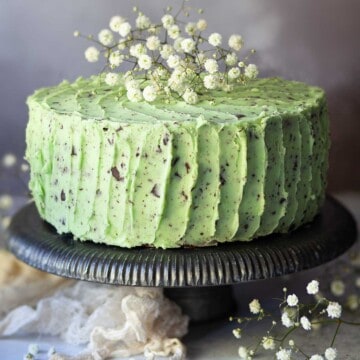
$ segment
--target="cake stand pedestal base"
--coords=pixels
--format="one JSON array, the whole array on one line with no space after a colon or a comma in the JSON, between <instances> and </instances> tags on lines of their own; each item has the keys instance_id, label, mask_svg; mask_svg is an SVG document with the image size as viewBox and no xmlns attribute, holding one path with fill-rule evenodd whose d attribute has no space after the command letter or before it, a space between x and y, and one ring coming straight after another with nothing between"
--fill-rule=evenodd
<instances>
[{"instance_id":1,"label":"cake stand pedestal base","mask_svg":"<svg viewBox=\"0 0 360 360\"><path fill-rule=\"evenodd\" d=\"M41 219L34 204L27 205L14 216L8 230L7 243L9 249L21 260L41 270L61 276L75 279L116 285L161 287L165 289L165 294L178 303L193 321L211 320L228 315L234 311L235 303L233 298L231 285L253 280L266 279L293 273L320 265L337 257L350 248L356 240L356 224L349 212L339 203L328 196L321 212L311 223L288 234L275 234L257 239L250 242L236 242L219 244L213 247L169 249L137 248L127 249L90 242L75 241L71 235L58 235L55 229Z\"/></svg>"},{"instance_id":2,"label":"cake stand pedestal base","mask_svg":"<svg viewBox=\"0 0 360 360\"><path fill-rule=\"evenodd\" d=\"M209 287L174 288L165 288L164 293L167 297L175 302L182 308L183 312L187 314L193 322L198 322L209 321L227 317L234 314L236 310L236 303L233 294L232 286L213 286Z\"/></svg>"}]
</instances>

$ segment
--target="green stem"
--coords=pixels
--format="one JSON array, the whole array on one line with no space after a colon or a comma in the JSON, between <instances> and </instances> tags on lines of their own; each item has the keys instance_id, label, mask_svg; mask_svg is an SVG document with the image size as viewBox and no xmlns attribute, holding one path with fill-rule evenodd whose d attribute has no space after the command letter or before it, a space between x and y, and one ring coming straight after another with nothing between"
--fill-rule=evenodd
<instances>
[{"instance_id":1,"label":"green stem","mask_svg":"<svg viewBox=\"0 0 360 360\"><path fill-rule=\"evenodd\" d=\"M339 318L338 323L338 325L337 325L335 333L331 342L330 347L332 347L334 343L340 327L341 325L341 321Z\"/></svg>"}]
</instances>

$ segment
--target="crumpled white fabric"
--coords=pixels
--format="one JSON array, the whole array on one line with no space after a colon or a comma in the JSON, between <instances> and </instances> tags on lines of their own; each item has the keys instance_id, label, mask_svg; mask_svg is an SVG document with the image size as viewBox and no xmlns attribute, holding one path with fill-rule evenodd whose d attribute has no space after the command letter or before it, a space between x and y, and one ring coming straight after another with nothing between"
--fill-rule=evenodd
<instances>
[{"instance_id":1,"label":"crumpled white fabric","mask_svg":"<svg viewBox=\"0 0 360 360\"><path fill-rule=\"evenodd\" d=\"M102 285L84 282L76 282L68 287L61 289L52 296L39 300L36 307L25 305L18 307L7 314L0 322L0 335L9 335L29 333L47 334L61 336L67 343L82 344L88 344L86 351L76 357L69 357L55 353L50 360L100 360L118 357L125 357L143 353L147 359L153 359L157 356L163 356L178 360L185 358L185 348L179 339L186 334L189 320L187 316L183 315L180 308L164 296L162 289Z\"/></svg>"}]
</instances>

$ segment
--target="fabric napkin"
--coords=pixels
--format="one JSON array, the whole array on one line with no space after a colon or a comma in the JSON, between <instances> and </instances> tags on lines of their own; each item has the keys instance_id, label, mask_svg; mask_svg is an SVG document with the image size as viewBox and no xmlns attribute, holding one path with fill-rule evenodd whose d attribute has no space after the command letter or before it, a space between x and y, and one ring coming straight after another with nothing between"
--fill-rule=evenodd
<instances>
[{"instance_id":1,"label":"fabric napkin","mask_svg":"<svg viewBox=\"0 0 360 360\"><path fill-rule=\"evenodd\" d=\"M125 357L143 353L146 359L153 359L158 356L174 359L185 359L185 348L179 339L187 333L189 318L183 314L178 306L163 295L162 289L156 288L113 286L64 279L33 269L17 260L6 251L0 249L0 335L6 336L18 334L44 334L60 336L67 343L87 345L86 351L72 358L62 354L52 354L50 360L100 360L118 357Z\"/></svg>"}]
</instances>

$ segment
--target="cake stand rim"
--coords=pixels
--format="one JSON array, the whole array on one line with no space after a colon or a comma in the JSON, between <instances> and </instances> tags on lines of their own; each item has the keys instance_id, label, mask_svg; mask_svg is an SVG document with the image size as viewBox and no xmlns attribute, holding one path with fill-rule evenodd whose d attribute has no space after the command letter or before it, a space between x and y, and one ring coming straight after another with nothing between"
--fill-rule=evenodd
<instances>
[{"instance_id":1,"label":"cake stand rim","mask_svg":"<svg viewBox=\"0 0 360 360\"><path fill-rule=\"evenodd\" d=\"M19 259L40 270L64 277L81 280L117 285L168 287L183 287L216 286L228 285L255 280L268 279L309 269L330 261L341 255L355 243L357 232L356 223L350 212L338 201L328 195L322 211L313 222L287 234L274 234L248 242L223 243L214 247L169 249L139 248L128 249L87 242L74 241L69 235L59 235L47 224L41 220L34 203L27 204L16 213L7 231L7 247ZM27 230L36 230L36 226L47 238L40 239L29 234ZM293 241L307 236L307 244L298 244ZM310 235L320 237L319 242L309 239ZM334 246L332 249L326 248L325 242ZM340 237L346 239L340 242ZM334 227L329 229L324 226Z\"/></svg>"}]
</instances>

